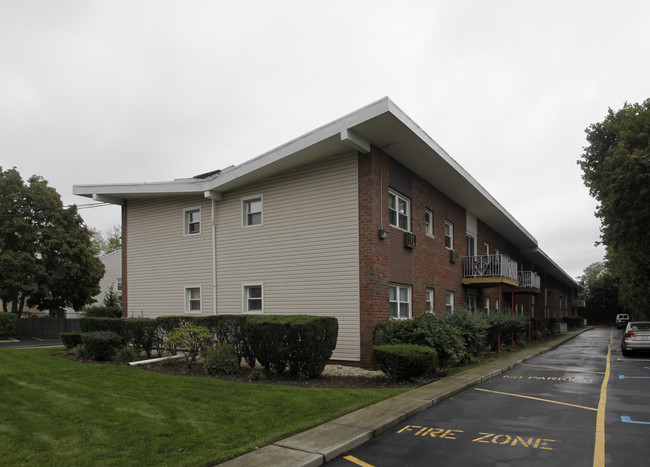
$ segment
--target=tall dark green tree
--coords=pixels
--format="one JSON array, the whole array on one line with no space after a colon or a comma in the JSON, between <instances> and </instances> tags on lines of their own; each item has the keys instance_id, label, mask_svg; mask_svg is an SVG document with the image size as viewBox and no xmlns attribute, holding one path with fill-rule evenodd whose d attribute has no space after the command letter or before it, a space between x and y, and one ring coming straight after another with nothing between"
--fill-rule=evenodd
<instances>
[{"instance_id":1,"label":"tall dark green tree","mask_svg":"<svg viewBox=\"0 0 650 467\"><path fill-rule=\"evenodd\" d=\"M616 314L627 312L619 301L619 281L609 270L606 262L596 262L587 267L580 279L580 284L582 288L580 298L585 300L589 322L594 323L613 323L615 319Z\"/></svg>"},{"instance_id":2,"label":"tall dark green tree","mask_svg":"<svg viewBox=\"0 0 650 467\"><path fill-rule=\"evenodd\" d=\"M596 214L601 219L601 241L607 248L608 269L619 282L619 298L629 310L644 313L650 312L650 300L648 293L650 286L650 255L646 254L650 238L650 98L639 104L626 104L615 113L611 108L603 121L589 126L586 130L588 144L578 162L583 171L583 179L591 194L598 202Z\"/></svg>"},{"instance_id":3,"label":"tall dark green tree","mask_svg":"<svg viewBox=\"0 0 650 467\"><path fill-rule=\"evenodd\" d=\"M3 170L0 166L0 297L5 312L9 311L21 315L26 304L41 310L55 310L67 307L78 309L91 302L93 296L100 292L99 283L104 273L104 267L91 245L91 234L74 206L65 209L57 192L40 176L31 176L26 184L16 169Z\"/></svg>"}]
</instances>

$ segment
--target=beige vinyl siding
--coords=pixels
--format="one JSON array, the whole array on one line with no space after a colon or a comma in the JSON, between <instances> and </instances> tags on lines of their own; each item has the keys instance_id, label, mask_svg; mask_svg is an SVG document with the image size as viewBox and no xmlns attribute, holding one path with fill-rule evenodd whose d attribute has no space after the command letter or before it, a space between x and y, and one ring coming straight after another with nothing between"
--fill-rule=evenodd
<instances>
[{"instance_id":1,"label":"beige vinyl siding","mask_svg":"<svg viewBox=\"0 0 650 467\"><path fill-rule=\"evenodd\" d=\"M339 339L333 359L359 360L359 339L358 193L357 157L355 153L331 158L323 162L289 172L225 195L223 200L216 203L217 247L217 297L219 314L243 312L243 283L263 283L264 314L307 314L337 316L339 323ZM263 195L263 225L242 227L242 198Z\"/></svg>"},{"instance_id":2,"label":"beige vinyl siding","mask_svg":"<svg viewBox=\"0 0 650 467\"><path fill-rule=\"evenodd\" d=\"M145 316L178 315L184 314L184 286L202 286L202 315L213 314L211 201L199 196L183 197L130 200L127 205L128 299L129 316ZM184 209L201 206L201 234L184 235Z\"/></svg>"}]
</instances>

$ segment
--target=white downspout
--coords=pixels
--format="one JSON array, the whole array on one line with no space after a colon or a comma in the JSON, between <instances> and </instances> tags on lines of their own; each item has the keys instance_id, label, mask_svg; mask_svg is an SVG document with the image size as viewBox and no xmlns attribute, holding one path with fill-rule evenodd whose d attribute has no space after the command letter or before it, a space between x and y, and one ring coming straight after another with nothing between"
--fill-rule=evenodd
<instances>
[{"instance_id":1,"label":"white downspout","mask_svg":"<svg viewBox=\"0 0 650 467\"><path fill-rule=\"evenodd\" d=\"M212 229L212 261L213 283L212 287L213 289L213 314L217 316L217 289L216 266L216 235L215 212L215 201L216 200L212 199L211 225Z\"/></svg>"}]
</instances>

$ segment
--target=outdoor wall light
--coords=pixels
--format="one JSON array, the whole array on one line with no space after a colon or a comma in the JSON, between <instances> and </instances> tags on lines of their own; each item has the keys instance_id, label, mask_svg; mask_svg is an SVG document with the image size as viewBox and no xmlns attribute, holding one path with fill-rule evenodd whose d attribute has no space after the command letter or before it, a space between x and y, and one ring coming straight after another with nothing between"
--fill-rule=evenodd
<instances>
[{"instance_id":1,"label":"outdoor wall light","mask_svg":"<svg viewBox=\"0 0 650 467\"><path fill-rule=\"evenodd\" d=\"M378 232L378 238L384 240L382 239L386 239L388 237L389 233L387 230L379 229Z\"/></svg>"}]
</instances>

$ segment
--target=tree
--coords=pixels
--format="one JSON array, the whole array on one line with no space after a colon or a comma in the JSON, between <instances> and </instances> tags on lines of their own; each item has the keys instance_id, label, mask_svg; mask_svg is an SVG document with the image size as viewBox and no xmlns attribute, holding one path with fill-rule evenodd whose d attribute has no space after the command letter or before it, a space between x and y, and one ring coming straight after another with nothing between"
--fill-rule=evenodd
<instances>
[{"instance_id":1,"label":"tree","mask_svg":"<svg viewBox=\"0 0 650 467\"><path fill-rule=\"evenodd\" d=\"M85 225L75 206L64 208L59 195L42 177L34 175L25 183L16 168L4 171L0 166L0 261L0 297L3 303L3 311L10 311L19 315L23 312L25 304L44 310L56 310L68 307L79 309L92 301L92 297L100 292L99 283L104 273L104 266L94 253L91 243L91 232Z\"/></svg>"},{"instance_id":2,"label":"tree","mask_svg":"<svg viewBox=\"0 0 650 467\"><path fill-rule=\"evenodd\" d=\"M105 255L121 249L122 245L122 240L121 225L114 225L113 227L102 234L97 230L91 228L92 239L93 245L100 255Z\"/></svg>"},{"instance_id":3,"label":"tree","mask_svg":"<svg viewBox=\"0 0 650 467\"><path fill-rule=\"evenodd\" d=\"M585 300L589 321L595 323L609 323L613 322L615 315L619 313L623 313L626 311L619 302L619 281L608 268L607 262L596 262L587 267L580 279L580 284L582 288L580 295L581 299Z\"/></svg>"},{"instance_id":4,"label":"tree","mask_svg":"<svg viewBox=\"0 0 650 467\"><path fill-rule=\"evenodd\" d=\"M601 122L590 125L586 130L588 144L578 162L583 171L583 179L591 194L598 202L596 215L601 221L601 241L607 248L608 269L619 282L620 301L629 309L643 314L650 312L650 300L646 294L650 286L650 256L643 254L650 243L650 150L650 99L646 99L642 104L624 104L623 108L615 112L610 109L605 119Z\"/></svg>"}]
</instances>

